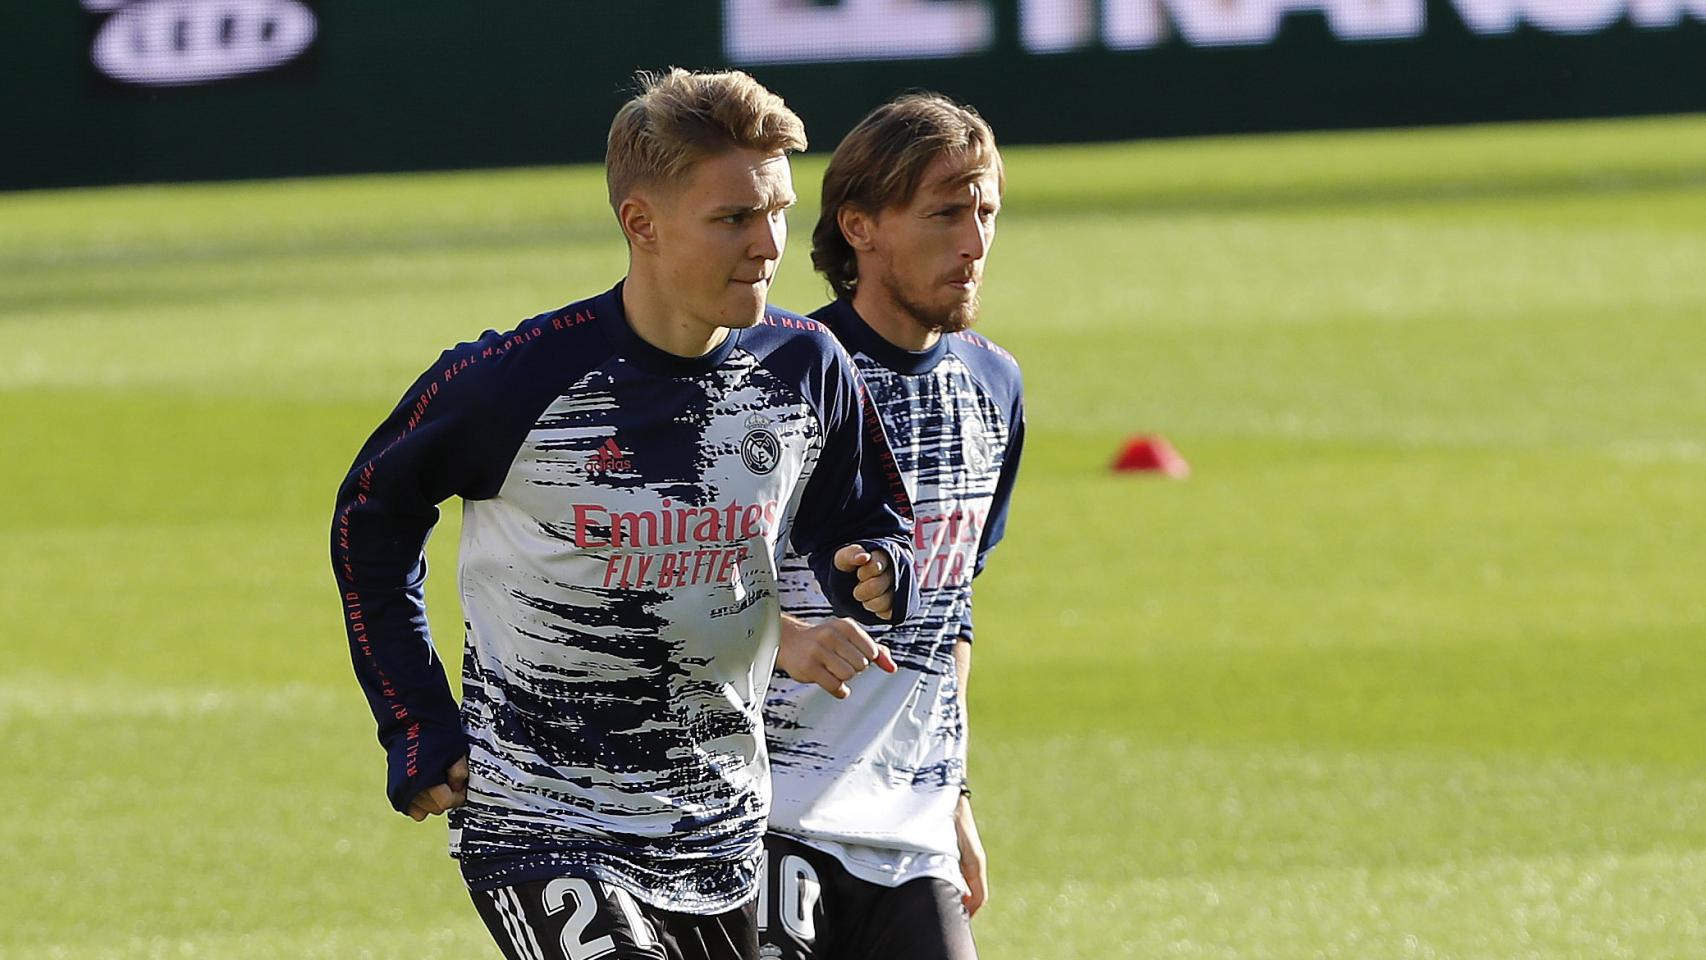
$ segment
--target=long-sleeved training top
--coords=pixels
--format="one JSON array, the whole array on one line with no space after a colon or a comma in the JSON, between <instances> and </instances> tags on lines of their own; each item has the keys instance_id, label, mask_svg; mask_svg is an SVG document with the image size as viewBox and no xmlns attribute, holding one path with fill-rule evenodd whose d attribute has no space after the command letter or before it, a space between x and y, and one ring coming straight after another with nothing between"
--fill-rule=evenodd
<instances>
[{"instance_id":1,"label":"long-sleeved training top","mask_svg":"<svg viewBox=\"0 0 1706 960\"><path fill-rule=\"evenodd\" d=\"M965 775L966 728L955 669L955 645L972 637L972 581L1005 531L1008 508L1020 463L1025 423L1020 369L1010 354L975 332L946 334L925 351L907 351L884 340L843 298L811 314L831 327L853 356L883 422L915 506L915 570L922 596L916 613L903 624L871 628L872 636L890 647L899 670L893 675L868 670L852 682L847 701L777 673L765 706L774 788L770 828L834 855L857 877L890 886L928 875L962 884L952 816ZM784 611L812 622L833 615L834 605L814 580L805 557L784 558L782 597Z\"/></svg>"},{"instance_id":2,"label":"long-sleeved training top","mask_svg":"<svg viewBox=\"0 0 1706 960\"><path fill-rule=\"evenodd\" d=\"M774 309L700 358L675 357L642 341L623 317L621 286L446 351L367 441L339 491L331 549L355 667L389 757L388 797L399 811L467 751L470 771L467 805L451 812L451 850L473 890L556 876L582 876L616 884L660 909L702 914L729 909L752 897L769 793L761 710L778 638L777 570L785 547L806 557L840 614L878 622L851 597L857 574L835 571L832 554L849 542L884 548L895 559L895 620L913 608L911 504L885 436L850 358L819 322ZM466 634L460 711L429 636L423 598L424 546L443 499L464 499L459 578Z\"/></svg>"}]
</instances>

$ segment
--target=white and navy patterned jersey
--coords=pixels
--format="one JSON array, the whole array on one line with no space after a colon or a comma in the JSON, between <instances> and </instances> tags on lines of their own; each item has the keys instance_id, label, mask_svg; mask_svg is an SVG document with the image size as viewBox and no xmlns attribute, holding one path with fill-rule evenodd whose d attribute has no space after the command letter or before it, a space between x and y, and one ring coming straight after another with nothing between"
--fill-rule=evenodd
<instances>
[{"instance_id":1,"label":"white and navy patterned jersey","mask_svg":"<svg viewBox=\"0 0 1706 960\"><path fill-rule=\"evenodd\" d=\"M896 617L913 608L911 507L876 414L849 358L821 323L774 309L700 359L671 356L639 339L624 317L618 288L445 352L371 437L340 490L331 543L356 668L389 755L389 799L401 811L467 750L471 774L467 805L451 813L452 850L474 890L561 875L612 882L662 910L704 914L730 909L752 896L769 791L760 711L778 634L777 570L784 547L806 556L844 614L875 621L851 596L857 576L834 571L833 552L851 541L888 549L897 562ZM459 576L467 633L460 712L431 645L423 607L424 545L441 501L456 494L465 500Z\"/></svg>"},{"instance_id":2,"label":"white and navy patterned jersey","mask_svg":"<svg viewBox=\"0 0 1706 960\"><path fill-rule=\"evenodd\" d=\"M958 882L956 837L950 820L964 776L966 727L959 702L954 650L957 640L972 637L972 580L1003 533L1023 442L1024 418L1020 371L1012 357L987 339L971 332L945 335L927 351L911 352L892 345L871 329L843 298L812 315L829 325L853 355L880 414L915 506L914 548L921 607L903 625L870 628L871 635L889 646L899 669L893 676L869 669L852 683L848 700L837 700L815 686L776 674L765 707L775 793L770 828L834 853L856 874L876 882L899 883L916 875L938 873ZM783 561L783 611L812 622L835 614L802 558L790 556Z\"/></svg>"}]
</instances>

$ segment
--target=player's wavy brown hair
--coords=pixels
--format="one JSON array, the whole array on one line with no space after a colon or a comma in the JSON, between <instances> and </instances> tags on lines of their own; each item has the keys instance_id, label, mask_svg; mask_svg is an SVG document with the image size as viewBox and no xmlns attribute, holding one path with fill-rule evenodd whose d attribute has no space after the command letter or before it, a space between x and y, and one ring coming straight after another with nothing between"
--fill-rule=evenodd
<instances>
[{"instance_id":1,"label":"player's wavy brown hair","mask_svg":"<svg viewBox=\"0 0 1706 960\"><path fill-rule=\"evenodd\" d=\"M640 186L674 184L694 163L726 150L743 148L769 151L801 152L808 147L803 122L782 100L743 71L693 72L673 67L663 74L641 72L635 76L640 91L617 111L607 138L606 176L610 202L614 210Z\"/></svg>"},{"instance_id":2,"label":"player's wavy brown hair","mask_svg":"<svg viewBox=\"0 0 1706 960\"><path fill-rule=\"evenodd\" d=\"M858 281L857 258L839 226L840 211L846 206L873 214L909 204L922 182L925 172L944 153L960 162L960 174L971 181L993 170L1004 191L1004 167L989 124L973 109L935 92L908 93L875 109L850 131L834 152L823 179L821 211L812 236L811 260L839 298L851 295Z\"/></svg>"}]
</instances>

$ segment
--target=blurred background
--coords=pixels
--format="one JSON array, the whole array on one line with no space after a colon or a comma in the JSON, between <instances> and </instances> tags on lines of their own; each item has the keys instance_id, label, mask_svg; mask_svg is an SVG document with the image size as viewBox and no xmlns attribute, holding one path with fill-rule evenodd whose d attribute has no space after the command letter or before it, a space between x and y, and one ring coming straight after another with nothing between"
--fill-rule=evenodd
<instances>
[{"instance_id":1,"label":"blurred background","mask_svg":"<svg viewBox=\"0 0 1706 960\"><path fill-rule=\"evenodd\" d=\"M338 4L301 0L52 0L15 9L4 38L10 140L18 147L0 155L0 188L601 161L604 132L637 67L737 65L784 94L824 153L872 105L909 86L936 89L977 104L1009 143L1053 143L1218 133L1664 113L1706 109L1701 52L1706 16L1701 0L839 0L588 0L475 5L448 0Z\"/></svg>"},{"instance_id":2,"label":"blurred background","mask_svg":"<svg viewBox=\"0 0 1706 960\"><path fill-rule=\"evenodd\" d=\"M1005 146L1009 181L979 325L1025 367L1031 431L1008 538L979 582L972 762L994 896L974 925L985 958L1696 958L1706 949L1706 196L1706 3L1701 0L784 0L355 4L273 0L46 0L9 9L0 41L0 654L0 754L8 763L12 815L0 823L0 958L496 958L444 852L443 821L419 826L387 810L382 755L351 672L325 546L334 490L363 439L443 347L608 288L627 263L598 165L609 120L639 68L741 66L803 115L814 146L794 164L800 196L774 302L811 311L829 296L805 255L824 160L866 110L906 88L940 89L980 108ZM454 573L459 511L449 503L430 547L429 609L440 649L455 666L462 637ZM1192 465L1185 480L1109 470L1128 440L1158 433Z\"/></svg>"}]
</instances>

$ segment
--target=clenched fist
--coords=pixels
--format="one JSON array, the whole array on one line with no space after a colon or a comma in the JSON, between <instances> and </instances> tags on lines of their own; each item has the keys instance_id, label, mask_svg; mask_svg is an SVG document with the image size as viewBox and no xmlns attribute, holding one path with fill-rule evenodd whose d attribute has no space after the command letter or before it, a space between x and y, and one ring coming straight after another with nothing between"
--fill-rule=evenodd
<instances>
[{"instance_id":1,"label":"clenched fist","mask_svg":"<svg viewBox=\"0 0 1706 960\"><path fill-rule=\"evenodd\" d=\"M859 544L850 544L838 550L834 557L835 568L843 573L857 571L859 582L852 595L868 611L884 620L892 619L893 594L895 582L893 559L882 549L871 551Z\"/></svg>"},{"instance_id":2,"label":"clenched fist","mask_svg":"<svg viewBox=\"0 0 1706 960\"><path fill-rule=\"evenodd\" d=\"M419 792L411 801L408 815L418 822L464 805L466 801L469 777L468 758L464 755L446 771L447 782Z\"/></svg>"}]
</instances>

